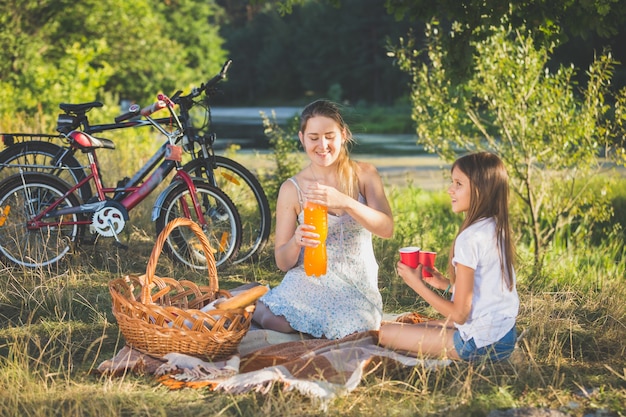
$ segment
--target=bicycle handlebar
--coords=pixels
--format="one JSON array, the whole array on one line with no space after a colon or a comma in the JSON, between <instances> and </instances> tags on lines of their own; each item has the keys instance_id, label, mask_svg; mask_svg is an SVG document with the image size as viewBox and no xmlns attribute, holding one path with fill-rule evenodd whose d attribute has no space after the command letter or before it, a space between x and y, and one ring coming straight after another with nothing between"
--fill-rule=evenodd
<instances>
[{"instance_id":1,"label":"bicycle handlebar","mask_svg":"<svg viewBox=\"0 0 626 417\"><path fill-rule=\"evenodd\" d=\"M194 87L190 93L186 95L181 95L183 91L178 91L172 96L172 100L177 104L190 108L192 105L192 100L197 97L204 92L205 94L210 95L210 90L216 86L219 82L226 78L226 75L233 60L229 59L224 63L219 73L205 83L202 83L200 87Z\"/></svg>"},{"instance_id":2,"label":"bicycle handlebar","mask_svg":"<svg viewBox=\"0 0 626 417\"><path fill-rule=\"evenodd\" d=\"M146 117L166 107L173 107L174 103L166 96L163 94L159 94L157 97L157 101L146 107L142 108L138 105L134 104L129 107L129 111L123 114L118 116L114 119L116 123L119 123L130 119L135 116L140 115Z\"/></svg>"},{"instance_id":3,"label":"bicycle handlebar","mask_svg":"<svg viewBox=\"0 0 626 417\"><path fill-rule=\"evenodd\" d=\"M205 92L207 94L209 93L209 89L213 88L215 85L225 78L231 64L233 60L229 59L224 64L220 72L207 82L203 85L201 85L200 90Z\"/></svg>"},{"instance_id":4,"label":"bicycle handlebar","mask_svg":"<svg viewBox=\"0 0 626 417\"><path fill-rule=\"evenodd\" d=\"M146 117L166 107L167 107L168 103L160 98L161 93L157 99L157 101L152 104L141 109L139 113L143 116Z\"/></svg>"},{"instance_id":5,"label":"bicycle handlebar","mask_svg":"<svg viewBox=\"0 0 626 417\"><path fill-rule=\"evenodd\" d=\"M163 94L158 94L156 102L148 106L141 108L136 104L131 105L128 112L118 116L113 120L118 123L128 120L140 114L145 117L150 115L166 107L174 107L175 104L179 104L184 107L190 108L192 104L191 100L199 95L203 92L209 95L212 88L225 78L231 64L233 60L229 59L224 64L219 73L198 88L194 88L188 95L182 96L180 91L177 92L170 98Z\"/></svg>"},{"instance_id":6,"label":"bicycle handlebar","mask_svg":"<svg viewBox=\"0 0 626 417\"><path fill-rule=\"evenodd\" d=\"M173 108L175 105L175 103L168 97L164 94L161 93L157 95L157 100L162 101L168 106Z\"/></svg>"},{"instance_id":7,"label":"bicycle handlebar","mask_svg":"<svg viewBox=\"0 0 626 417\"><path fill-rule=\"evenodd\" d=\"M137 104L132 104L129 108L128 112L122 114L114 118L115 123L120 123L124 121L128 120L138 115L140 110L140 106Z\"/></svg>"}]
</instances>

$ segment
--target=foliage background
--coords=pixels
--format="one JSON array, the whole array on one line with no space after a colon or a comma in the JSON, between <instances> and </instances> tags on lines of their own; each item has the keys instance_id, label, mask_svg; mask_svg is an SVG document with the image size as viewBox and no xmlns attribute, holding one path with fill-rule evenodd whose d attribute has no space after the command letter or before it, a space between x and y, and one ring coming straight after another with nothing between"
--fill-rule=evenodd
<instances>
[{"instance_id":1,"label":"foliage background","mask_svg":"<svg viewBox=\"0 0 626 417\"><path fill-rule=\"evenodd\" d=\"M402 72L384 45L407 33L419 50L428 45L421 29L436 16L442 28L442 64L452 71L451 81L462 88L472 76L473 45L484 46L501 14L513 11L514 24L527 23L537 36L538 48L550 40L558 44L547 66L553 68L572 62L585 69L604 45L614 45L614 58L623 60L625 0L552 2L538 0L529 2L386 0L384 13L377 2L307 0L252 2L241 0L202 1L198 0L72 2L65 0L4 0L0 6L0 132L21 127L37 130L51 129L59 102L102 100L107 106L93 118L111 120L121 98L149 102L157 91L171 92L198 84L218 69L227 56L236 60L220 103L244 104L300 102L321 95L351 103L416 106L410 70ZM540 272L535 266L536 251L522 239L519 250L519 287L522 303L519 325L528 332L520 347L524 356L518 364L467 366L460 363L443 372L428 373L418 367L407 372L372 372L354 394L333 404L330 415L412 415L483 416L491 409L528 406L557 408L572 415L626 415L624 275L624 181L616 176L596 175L588 184L590 193L603 196L601 208L615 213L592 223L559 224L559 238L548 243ZM0 283L0 382L2 415L320 415L324 414L296 393L273 389L269 396L256 393L233 397L201 391L168 392L149 379L127 375L121 378L94 376L91 372L100 361L111 357L123 342L111 317L106 282L124 273L143 271L154 240L152 225L147 221L131 225L123 238L131 240L136 256L129 256L104 243L78 251L67 269L59 274L22 272L3 265ZM401 283L394 271L398 248L416 240L439 249L438 267L445 270L446 254L460 219L451 214L445 193L430 193L410 185L389 191L397 226L393 240L375 241L381 272L380 285L387 311L417 310L429 315L434 312ZM276 285L283 276L272 263L270 246L260 262L221 272L221 285L228 289L249 280ZM279 173L269 171L266 184L271 191L297 162L278 153ZM130 170L142 143L118 152L126 157L110 161ZM271 122L266 120L267 133L287 156L292 151ZM616 62L609 89L623 85L623 66ZM162 276L178 276L177 267L164 261ZM280 5L292 6L288 15L280 15ZM615 122L625 120L619 108L615 108ZM385 11L392 11L400 20L391 20ZM583 205L583 215L594 211ZM616 231L608 240L603 232Z\"/></svg>"},{"instance_id":2,"label":"foliage background","mask_svg":"<svg viewBox=\"0 0 626 417\"><path fill-rule=\"evenodd\" d=\"M479 41L487 35L474 29L498 23L512 6L514 25L525 24L537 32L559 40L549 65L571 64L584 69L604 47L610 47L617 62L626 60L625 0L559 3L538 1L516 2L511 6L496 0L442 2L391 0L288 0L284 1L214 0L121 1L5 0L0 3L0 97L0 114L4 116L24 112L42 117L56 113L58 102L104 101L115 107L122 99L146 103L152 101L156 92L172 93L199 84L218 70L228 56L234 60L230 78L219 101L219 105L298 104L322 96L355 104L381 105L408 104L407 88L411 79L388 53L389 46L398 44L399 38L413 37L419 47L425 43L423 29L432 17L438 17L443 31L450 34L455 26L457 35L445 42L450 69L462 76L467 74L472 54L471 41ZM626 70L618 64L613 82L616 87L626 84ZM291 14L280 13L282 3L289 3ZM7 122L1 122L0 131L7 131ZM51 128L52 122L44 121L44 126Z\"/></svg>"}]
</instances>

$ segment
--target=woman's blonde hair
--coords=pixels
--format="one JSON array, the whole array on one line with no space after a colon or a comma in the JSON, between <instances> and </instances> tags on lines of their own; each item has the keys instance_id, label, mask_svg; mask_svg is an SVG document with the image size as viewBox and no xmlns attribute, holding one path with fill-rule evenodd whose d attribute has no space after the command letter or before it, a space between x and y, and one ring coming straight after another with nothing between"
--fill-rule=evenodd
<instances>
[{"instance_id":1,"label":"woman's blonde hair","mask_svg":"<svg viewBox=\"0 0 626 417\"><path fill-rule=\"evenodd\" d=\"M313 102L306 106L301 113L300 126L300 132L304 134L308 120L314 117L320 116L332 119L336 122L342 132L343 138L339 156L337 162L337 172L339 181L339 185L338 189L345 194L357 199L359 192L359 188L357 172L358 166L350 157L350 148L354 142L352 133L344 119L337 104L327 100L321 99Z\"/></svg>"},{"instance_id":2,"label":"woman's blonde hair","mask_svg":"<svg viewBox=\"0 0 626 417\"><path fill-rule=\"evenodd\" d=\"M509 177L503 162L499 157L492 153L486 152L478 152L458 158L451 167L451 171L457 168L469 178L470 184L470 201L469 208L457 236L468 227L480 219L493 217L496 222L496 234L502 274L509 290L513 290L514 282L513 273L515 257L515 250L512 240L512 234L509 221ZM450 260L449 275L454 283L454 269L452 265L452 261L454 254L454 245L452 246Z\"/></svg>"}]
</instances>

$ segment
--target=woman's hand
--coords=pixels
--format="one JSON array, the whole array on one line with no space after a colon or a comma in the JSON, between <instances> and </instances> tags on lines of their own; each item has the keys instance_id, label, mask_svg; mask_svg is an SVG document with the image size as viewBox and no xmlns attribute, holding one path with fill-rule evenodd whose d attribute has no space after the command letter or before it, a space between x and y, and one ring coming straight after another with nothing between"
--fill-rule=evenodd
<instances>
[{"instance_id":1,"label":"woman's hand","mask_svg":"<svg viewBox=\"0 0 626 417\"><path fill-rule=\"evenodd\" d=\"M306 224L300 224L296 229L294 236L295 241L298 246L307 247L305 246L313 247L317 247L320 243L319 239L320 235L315 232L315 226Z\"/></svg>"},{"instance_id":2,"label":"woman's hand","mask_svg":"<svg viewBox=\"0 0 626 417\"><path fill-rule=\"evenodd\" d=\"M308 185L304 193L305 197L309 201L327 206L335 215L342 215L346 213L374 235L384 239L392 238L394 223L389 203L386 197L382 180L374 165L369 163L359 162L357 170L359 182L359 193L364 202L343 193L333 187L316 183Z\"/></svg>"},{"instance_id":3,"label":"woman's hand","mask_svg":"<svg viewBox=\"0 0 626 417\"><path fill-rule=\"evenodd\" d=\"M304 194L305 201L323 205L331 209L342 209L344 204L343 201L347 196L333 187L317 183L308 186Z\"/></svg>"}]
</instances>

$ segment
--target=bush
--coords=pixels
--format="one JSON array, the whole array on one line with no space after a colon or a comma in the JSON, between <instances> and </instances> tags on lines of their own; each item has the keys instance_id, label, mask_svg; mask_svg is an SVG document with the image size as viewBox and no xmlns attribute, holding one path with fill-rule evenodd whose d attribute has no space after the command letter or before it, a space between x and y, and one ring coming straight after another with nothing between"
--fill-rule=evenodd
<instances>
[{"instance_id":1,"label":"bush","mask_svg":"<svg viewBox=\"0 0 626 417\"><path fill-rule=\"evenodd\" d=\"M272 151L272 155L274 163L274 168L268 172L259 172L259 179L264 189L273 212L274 212L279 190L283 182L294 175L299 172L302 166L303 156L299 151L300 147L300 143L297 139L297 132L299 128L299 120L297 117L292 119L285 128L281 127L276 120L275 113L271 119L263 113L262 116L265 134L268 138Z\"/></svg>"},{"instance_id":2,"label":"bush","mask_svg":"<svg viewBox=\"0 0 626 417\"><path fill-rule=\"evenodd\" d=\"M585 235L595 223L606 221L607 201L603 195L593 192L593 186L603 168L603 155L624 164L622 146L615 139L623 137L625 128L626 88L616 93L610 89L614 69L617 63L609 52L598 56L588 69L586 85L581 89L575 80L577 69L572 66L551 70L548 65L553 45L541 45L531 32L514 27L504 19L500 27L494 28L489 37L474 43L476 53L467 80L457 81L453 75L455 68L449 68L444 42L446 36L458 36L459 26L449 35L439 29L437 21L427 25L427 46L418 52L410 40L398 49L397 56L402 68L412 76L412 117L417 126L418 142L448 161L456 160L459 152L490 151L499 155L507 167L511 180L511 190L516 196L518 225L532 247L535 269L539 275L543 266L545 253L556 240L568 238L561 233L576 227L575 234Z\"/></svg>"}]
</instances>

